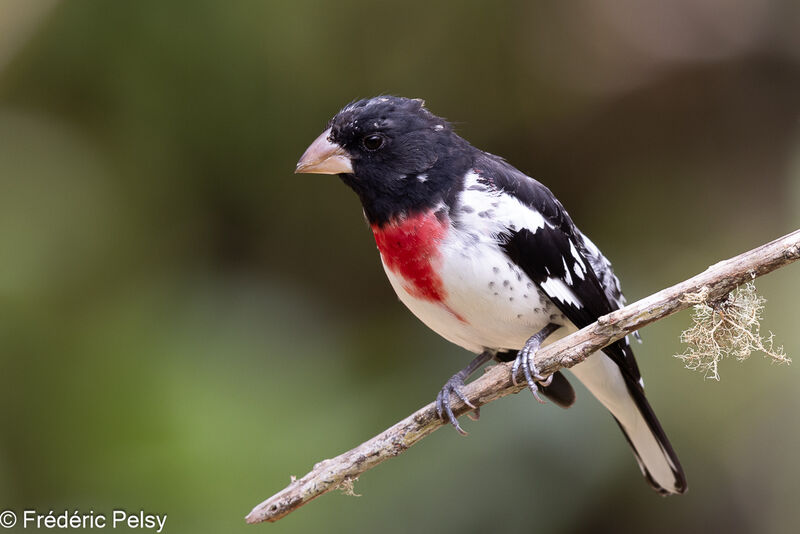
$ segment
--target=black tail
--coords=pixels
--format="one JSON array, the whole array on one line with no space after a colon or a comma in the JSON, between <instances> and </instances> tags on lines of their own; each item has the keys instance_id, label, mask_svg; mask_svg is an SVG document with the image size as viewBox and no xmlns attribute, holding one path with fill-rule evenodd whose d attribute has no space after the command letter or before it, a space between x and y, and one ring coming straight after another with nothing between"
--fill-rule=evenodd
<instances>
[{"instance_id":1,"label":"black tail","mask_svg":"<svg viewBox=\"0 0 800 534\"><path fill-rule=\"evenodd\" d=\"M580 379L593 394L612 414L622 430L632 448L637 461L643 474L652 487L662 495L681 494L687 490L687 482L680 462L644 394L642 386L628 378L609 357L602 353L598 353L572 368L572 372Z\"/></svg>"},{"instance_id":2,"label":"black tail","mask_svg":"<svg viewBox=\"0 0 800 534\"><path fill-rule=\"evenodd\" d=\"M645 396L642 387L638 384L628 382L627 386L630 394L646 424L650 435L654 438L673 477L671 484L665 484L656 480L651 472L657 466L647 467L655 462L660 464L662 460L658 458L654 459L650 458L648 463L644 461L638 448L625 426L615 417L614 417L632 448L640 468L649 484L662 495L679 494L685 493L688 488L686 478L678 457ZM640 448L648 445L638 439Z\"/></svg>"}]
</instances>

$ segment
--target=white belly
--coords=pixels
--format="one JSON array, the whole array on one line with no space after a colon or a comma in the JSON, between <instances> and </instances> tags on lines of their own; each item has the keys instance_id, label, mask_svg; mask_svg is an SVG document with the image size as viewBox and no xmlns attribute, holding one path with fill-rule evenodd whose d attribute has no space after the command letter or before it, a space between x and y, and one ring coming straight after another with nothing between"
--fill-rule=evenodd
<instances>
[{"instance_id":1,"label":"white belly","mask_svg":"<svg viewBox=\"0 0 800 534\"><path fill-rule=\"evenodd\" d=\"M536 286L519 267L511 263L489 238L454 230L448 234L441 246L442 258L437 271L442 281L445 295L441 302L424 299L410 294L406 289L408 283L384 264L384 268L391 284L400 299L423 323L446 339L474 353L479 353L486 349L520 349L530 337L549 323L566 324L564 317L545 295Z\"/></svg>"}]
</instances>

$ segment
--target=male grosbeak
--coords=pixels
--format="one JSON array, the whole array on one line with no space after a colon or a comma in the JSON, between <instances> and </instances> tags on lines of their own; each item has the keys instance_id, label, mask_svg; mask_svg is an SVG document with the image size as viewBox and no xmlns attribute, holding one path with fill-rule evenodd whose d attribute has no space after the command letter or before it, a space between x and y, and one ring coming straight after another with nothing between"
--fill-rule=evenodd
<instances>
[{"instance_id":1,"label":"male grosbeak","mask_svg":"<svg viewBox=\"0 0 800 534\"><path fill-rule=\"evenodd\" d=\"M336 174L358 194L374 236L386 274L399 299L423 322L446 339L477 355L472 362L448 381L437 396L438 413L463 432L449 405L451 393L466 401L461 390L466 378L488 360L514 360L511 378L515 379L519 369L538 400L538 390L565 408L574 403L574 390L561 372L545 379L538 374L533 356L542 344L558 339L623 306L625 301L610 264L597 247L576 227L567 212L548 188L496 156L477 149L454 132L449 123L427 111L422 100L383 96L353 102L338 113L300 159L296 173ZM615 342L570 370L614 416L626 437L646 480L662 495L686 492L686 479L676 455L644 395L642 379L627 337Z\"/></svg>"}]
</instances>

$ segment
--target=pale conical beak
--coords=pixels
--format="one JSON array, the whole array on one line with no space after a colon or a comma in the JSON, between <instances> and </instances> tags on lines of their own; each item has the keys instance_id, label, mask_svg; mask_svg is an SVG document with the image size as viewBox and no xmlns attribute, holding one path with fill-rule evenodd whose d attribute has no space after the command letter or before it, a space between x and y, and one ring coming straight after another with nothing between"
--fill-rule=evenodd
<instances>
[{"instance_id":1,"label":"pale conical beak","mask_svg":"<svg viewBox=\"0 0 800 534\"><path fill-rule=\"evenodd\" d=\"M352 162L348 153L340 146L332 142L328 138L331 132L330 127L320 135L306 150L297 164L295 173L337 174L346 173L353 174Z\"/></svg>"}]
</instances>

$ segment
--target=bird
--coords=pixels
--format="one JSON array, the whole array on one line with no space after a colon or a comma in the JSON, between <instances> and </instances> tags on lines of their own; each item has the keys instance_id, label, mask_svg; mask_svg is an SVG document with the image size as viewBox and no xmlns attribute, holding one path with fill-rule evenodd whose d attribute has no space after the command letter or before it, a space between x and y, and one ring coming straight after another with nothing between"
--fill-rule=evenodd
<instances>
[{"instance_id":1,"label":"bird","mask_svg":"<svg viewBox=\"0 0 800 534\"><path fill-rule=\"evenodd\" d=\"M465 434L450 406L454 395L474 409L462 391L467 378L488 361L513 361L511 377L516 385L518 373L541 403L540 393L565 409L575 402L574 388L561 370L547 377L540 376L533 356L539 348L588 325L626 304L619 282L608 259L576 225L550 189L497 156L476 148L455 132L453 124L429 111L422 99L385 95L354 101L342 108L301 156L294 172L336 175L358 195L376 243L386 276L401 302L428 327L447 340L476 355L467 366L449 378L436 397L437 415ZM627 335L569 369L611 414L627 440L645 480L661 495L682 494L687 490L687 481L679 460L645 396L644 385Z\"/></svg>"}]
</instances>

